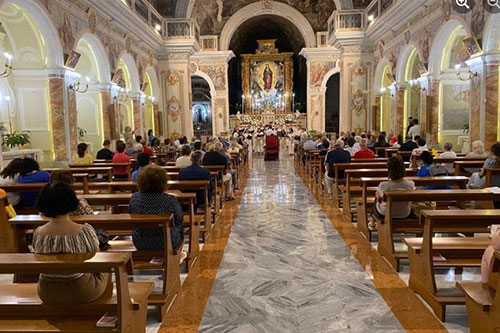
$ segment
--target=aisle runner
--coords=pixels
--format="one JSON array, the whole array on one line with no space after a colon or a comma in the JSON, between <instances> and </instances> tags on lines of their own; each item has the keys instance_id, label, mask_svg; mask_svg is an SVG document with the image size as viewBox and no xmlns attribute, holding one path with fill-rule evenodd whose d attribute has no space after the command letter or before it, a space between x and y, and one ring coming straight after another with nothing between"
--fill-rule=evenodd
<instances>
[{"instance_id":1,"label":"aisle runner","mask_svg":"<svg viewBox=\"0 0 500 333\"><path fill-rule=\"evenodd\" d=\"M261 159L255 158L249 182L204 314L200 332L374 332L399 332L403 329L315 200L297 174L288 160L280 162L265 162Z\"/></svg>"}]
</instances>

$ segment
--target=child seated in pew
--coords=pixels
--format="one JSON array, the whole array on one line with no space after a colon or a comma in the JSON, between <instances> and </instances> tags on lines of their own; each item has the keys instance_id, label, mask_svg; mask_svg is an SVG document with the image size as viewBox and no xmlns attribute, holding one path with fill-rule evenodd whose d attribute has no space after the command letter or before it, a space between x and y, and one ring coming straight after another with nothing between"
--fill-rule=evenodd
<instances>
[{"instance_id":1,"label":"child seated in pew","mask_svg":"<svg viewBox=\"0 0 500 333\"><path fill-rule=\"evenodd\" d=\"M137 157L137 163L139 167L138 169L133 172L131 177L133 182L135 182L136 181L138 176L143 169L150 164L150 157L148 154L144 153L140 153Z\"/></svg>"},{"instance_id":2,"label":"child seated in pew","mask_svg":"<svg viewBox=\"0 0 500 333\"><path fill-rule=\"evenodd\" d=\"M21 166L23 162L23 158L16 158L11 161L0 173L0 184L13 184L17 183L20 171ZM19 193L15 192L7 192L7 198L14 208L21 203L21 197Z\"/></svg>"},{"instance_id":3,"label":"child seated in pew","mask_svg":"<svg viewBox=\"0 0 500 333\"><path fill-rule=\"evenodd\" d=\"M429 177L448 176L448 172L444 166L440 164L436 164L433 157L431 153L427 151L423 151L421 154L421 159L423 163L419 170L417 174L418 177ZM453 189L453 186L425 186L425 190L448 189Z\"/></svg>"},{"instance_id":4,"label":"child seated in pew","mask_svg":"<svg viewBox=\"0 0 500 333\"><path fill-rule=\"evenodd\" d=\"M31 158L25 157L20 167L20 175L18 179L18 183L44 183L49 182L50 175L48 172L41 170L39 165L37 161ZM36 200L38 196L38 193L32 192L22 192L21 195L22 201L21 205L31 207L35 206Z\"/></svg>"},{"instance_id":5,"label":"child seated in pew","mask_svg":"<svg viewBox=\"0 0 500 333\"><path fill-rule=\"evenodd\" d=\"M77 155L75 159L75 164L78 165L92 165L93 163L93 158L88 152L88 145L85 143L79 143L77 147Z\"/></svg>"},{"instance_id":6,"label":"child seated in pew","mask_svg":"<svg viewBox=\"0 0 500 333\"><path fill-rule=\"evenodd\" d=\"M96 253L99 249L99 243L97 233L90 224L81 225L70 220L69 214L78 208L78 200L75 193L68 184L61 182L47 184L40 193L36 206L42 215L50 219L48 223L36 229L33 236L33 248L35 253L42 254L87 253ZM90 303L102 296L110 283L109 274L94 273L64 274L55 272L51 274L40 274L38 285L38 294L43 303L51 305L70 305Z\"/></svg>"},{"instance_id":7,"label":"child seated in pew","mask_svg":"<svg viewBox=\"0 0 500 333\"><path fill-rule=\"evenodd\" d=\"M405 166L403 160L399 157L390 157L387 163L389 176L389 180L384 182L380 183L376 192L376 199L374 205L373 212L376 217L380 219L384 219L386 214L386 205L384 197L386 191L405 190L415 190L415 183L404 179L405 175ZM408 218L411 214L411 202L395 202L393 205L391 214L393 218L400 219ZM375 228L374 221L369 222L369 228Z\"/></svg>"},{"instance_id":8,"label":"child seated in pew","mask_svg":"<svg viewBox=\"0 0 500 333\"><path fill-rule=\"evenodd\" d=\"M500 141L491 146L491 152L490 156L486 160L481 170L472 174L467 185L467 188L472 189L481 189L485 187L485 169L488 168L500 167ZM496 184L496 186L500 185L500 184Z\"/></svg>"},{"instance_id":9,"label":"child seated in pew","mask_svg":"<svg viewBox=\"0 0 500 333\"><path fill-rule=\"evenodd\" d=\"M50 183L61 182L65 183L71 186L74 182L74 178L72 172L69 170L56 170L51 173L50 178ZM76 210L70 213L70 215L93 215L93 210L85 199L78 199L78 206Z\"/></svg>"},{"instance_id":10,"label":"child seated in pew","mask_svg":"<svg viewBox=\"0 0 500 333\"><path fill-rule=\"evenodd\" d=\"M488 282L490 270L490 266L491 260L495 252L496 251L500 251L500 228L493 234L492 239L490 244L487 248L482 258L481 268L482 282L482 283L487 284Z\"/></svg>"},{"instance_id":11,"label":"child seated in pew","mask_svg":"<svg viewBox=\"0 0 500 333\"><path fill-rule=\"evenodd\" d=\"M183 224L183 211L177 199L172 195L165 193L167 188L168 178L167 173L159 166L150 165L144 168L139 174L137 178L137 186L139 191L131 195L129 203L129 213L134 214L151 215L168 214L172 213L174 216L174 227L171 232L171 242L174 249L180 244L184 237ZM161 228L142 228L133 230L132 239L135 247L140 251L162 251L164 247L164 236ZM181 255L181 260L185 259L187 255L184 251Z\"/></svg>"}]
</instances>

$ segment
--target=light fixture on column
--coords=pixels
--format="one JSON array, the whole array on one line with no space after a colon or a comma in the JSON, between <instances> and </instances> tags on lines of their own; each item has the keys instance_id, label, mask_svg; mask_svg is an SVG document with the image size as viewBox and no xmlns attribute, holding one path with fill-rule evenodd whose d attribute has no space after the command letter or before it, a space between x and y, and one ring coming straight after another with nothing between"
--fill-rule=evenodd
<instances>
[{"instance_id":1,"label":"light fixture on column","mask_svg":"<svg viewBox=\"0 0 500 333\"><path fill-rule=\"evenodd\" d=\"M121 103L127 102L130 98L129 93L130 92L128 89L122 88L119 90L119 94L113 98L118 102L122 102Z\"/></svg>"},{"instance_id":2,"label":"light fixture on column","mask_svg":"<svg viewBox=\"0 0 500 333\"><path fill-rule=\"evenodd\" d=\"M72 90L78 93L85 93L88 91L90 79L89 77L85 77L85 86L82 85L80 79L75 83L70 84L69 87Z\"/></svg>"},{"instance_id":3,"label":"light fixture on column","mask_svg":"<svg viewBox=\"0 0 500 333\"><path fill-rule=\"evenodd\" d=\"M457 78L462 81L468 81L472 79L473 78L478 76L478 74L477 72L473 72L469 70L465 74L468 76L466 78L462 77L462 72L459 71L461 67L461 65L460 64L456 64L455 67L457 75Z\"/></svg>"},{"instance_id":4,"label":"light fixture on column","mask_svg":"<svg viewBox=\"0 0 500 333\"><path fill-rule=\"evenodd\" d=\"M12 73L12 55L6 52L2 55L4 55L5 61L5 69L3 73L2 72L1 77L5 77L3 78L9 77Z\"/></svg>"}]
</instances>

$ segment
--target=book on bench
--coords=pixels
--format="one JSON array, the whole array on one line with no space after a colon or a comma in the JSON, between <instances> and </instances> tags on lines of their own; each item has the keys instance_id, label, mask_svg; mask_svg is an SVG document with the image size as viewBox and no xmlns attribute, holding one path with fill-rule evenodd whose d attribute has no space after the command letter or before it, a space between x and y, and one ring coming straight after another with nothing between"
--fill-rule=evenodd
<instances>
[{"instance_id":1,"label":"book on bench","mask_svg":"<svg viewBox=\"0 0 500 333\"><path fill-rule=\"evenodd\" d=\"M116 327L117 322L117 318L116 315L111 315L113 314L106 313L106 314L102 316L96 324L96 327L109 327L113 328Z\"/></svg>"}]
</instances>

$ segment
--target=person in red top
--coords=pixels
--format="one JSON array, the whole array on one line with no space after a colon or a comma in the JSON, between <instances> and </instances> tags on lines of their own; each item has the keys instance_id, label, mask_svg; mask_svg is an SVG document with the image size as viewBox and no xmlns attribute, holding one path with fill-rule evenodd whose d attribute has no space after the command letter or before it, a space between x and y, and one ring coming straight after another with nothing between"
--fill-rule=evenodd
<instances>
[{"instance_id":1,"label":"person in red top","mask_svg":"<svg viewBox=\"0 0 500 333\"><path fill-rule=\"evenodd\" d=\"M140 142L143 146L143 152L150 156L150 157L154 156L154 154L153 150L149 148L146 144L146 140L145 139L141 139Z\"/></svg>"},{"instance_id":2,"label":"person in red top","mask_svg":"<svg viewBox=\"0 0 500 333\"><path fill-rule=\"evenodd\" d=\"M366 139L362 139L360 143L360 148L361 148L358 152L357 151L353 157L355 159L366 159L375 158L375 155L373 151L368 148Z\"/></svg>"},{"instance_id":3,"label":"person in red top","mask_svg":"<svg viewBox=\"0 0 500 333\"><path fill-rule=\"evenodd\" d=\"M116 147L117 152L114 154L112 162L115 163L126 163L130 164L131 162L130 157L125 153L124 152L126 147L124 143L119 143ZM128 171L126 167L118 166L120 167L113 167L113 172L115 180L116 179L128 179Z\"/></svg>"}]
</instances>

